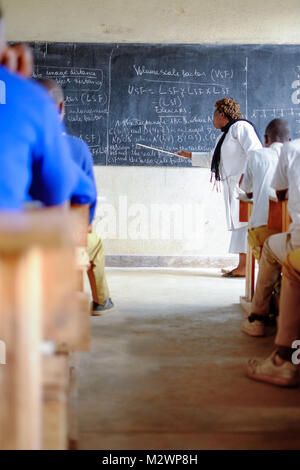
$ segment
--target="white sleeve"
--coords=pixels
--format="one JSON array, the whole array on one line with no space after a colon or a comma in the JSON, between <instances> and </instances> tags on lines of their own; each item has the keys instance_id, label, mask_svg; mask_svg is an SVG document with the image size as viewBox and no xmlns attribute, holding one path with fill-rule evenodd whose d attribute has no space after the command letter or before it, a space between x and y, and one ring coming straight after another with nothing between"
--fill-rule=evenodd
<instances>
[{"instance_id":1,"label":"white sleeve","mask_svg":"<svg viewBox=\"0 0 300 470\"><path fill-rule=\"evenodd\" d=\"M197 166L203 168L210 168L211 166L211 154L208 152L192 152L192 166Z\"/></svg>"},{"instance_id":2,"label":"white sleeve","mask_svg":"<svg viewBox=\"0 0 300 470\"><path fill-rule=\"evenodd\" d=\"M288 188L288 177L287 173L288 169L288 161L289 145L287 144L288 145L283 145L281 152L275 172L270 186L276 190L284 190Z\"/></svg>"},{"instance_id":3,"label":"white sleeve","mask_svg":"<svg viewBox=\"0 0 300 470\"><path fill-rule=\"evenodd\" d=\"M247 160L245 172L243 178L240 188L247 193L249 193L253 192L253 172L252 165L254 156L251 152Z\"/></svg>"},{"instance_id":4,"label":"white sleeve","mask_svg":"<svg viewBox=\"0 0 300 470\"><path fill-rule=\"evenodd\" d=\"M243 121L238 121L233 127L232 133L233 137L237 139L240 144L246 155L251 151L261 149L262 145L253 127L250 123Z\"/></svg>"}]
</instances>

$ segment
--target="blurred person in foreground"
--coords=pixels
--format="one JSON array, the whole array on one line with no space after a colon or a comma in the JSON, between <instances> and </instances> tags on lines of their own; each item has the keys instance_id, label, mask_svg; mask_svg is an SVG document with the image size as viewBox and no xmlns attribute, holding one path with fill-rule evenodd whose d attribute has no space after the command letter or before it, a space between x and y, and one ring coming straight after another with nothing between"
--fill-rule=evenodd
<instances>
[{"instance_id":1,"label":"blurred person in foreground","mask_svg":"<svg viewBox=\"0 0 300 470\"><path fill-rule=\"evenodd\" d=\"M91 308L92 315L98 316L112 309L114 305L111 299L105 272L105 257L103 245L100 237L90 226L87 238L87 250L90 262L90 266L88 273L92 294L93 300ZM90 180L96 192L96 187L93 168L93 159L91 153L87 144L77 137L68 134L64 132L63 135L71 150L71 155L74 161L85 173ZM44 78L39 78L35 80L46 88L56 105L61 121L64 119L65 113L64 93L62 87L55 81Z\"/></svg>"},{"instance_id":2,"label":"blurred person in foreground","mask_svg":"<svg viewBox=\"0 0 300 470\"><path fill-rule=\"evenodd\" d=\"M32 57L28 49L24 46L9 47L5 40L3 15L0 9L0 138L1 142L0 203L0 211L21 211L28 200L38 200L45 206L58 206L66 203L85 204L90 204L90 221L92 220L96 203L96 193L90 180L85 174L74 162L70 153L69 147L62 134L62 126L58 118L55 107L48 95L39 85L27 78L30 74L32 69Z\"/></svg>"}]
</instances>

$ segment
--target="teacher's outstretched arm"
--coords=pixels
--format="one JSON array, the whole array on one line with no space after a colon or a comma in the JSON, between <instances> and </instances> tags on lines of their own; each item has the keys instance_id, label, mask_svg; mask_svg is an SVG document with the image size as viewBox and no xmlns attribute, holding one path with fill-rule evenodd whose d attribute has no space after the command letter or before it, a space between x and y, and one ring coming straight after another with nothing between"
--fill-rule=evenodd
<instances>
[{"instance_id":1,"label":"teacher's outstretched arm","mask_svg":"<svg viewBox=\"0 0 300 470\"><path fill-rule=\"evenodd\" d=\"M203 168L210 168L211 166L211 154L208 152L189 152L185 150L179 150L181 151L175 153L182 158L188 158L192 160L192 165L195 166Z\"/></svg>"}]
</instances>

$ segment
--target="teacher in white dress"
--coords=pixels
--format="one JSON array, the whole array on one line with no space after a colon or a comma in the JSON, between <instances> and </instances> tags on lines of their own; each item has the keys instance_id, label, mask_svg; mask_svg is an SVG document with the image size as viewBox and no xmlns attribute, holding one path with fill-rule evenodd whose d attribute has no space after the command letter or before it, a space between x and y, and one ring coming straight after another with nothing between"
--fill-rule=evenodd
<instances>
[{"instance_id":1,"label":"teacher in white dress","mask_svg":"<svg viewBox=\"0 0 300 470\"><path fill-rule=\"evenodd\" d=\"M239 104L232 98L225 97L215 103L215 110L213 120L214 127L223 131L216 143L214 150L210 154L206 153L193 153L182 150L177 155L188 158L192 158L192 162L193 166L207 167L208 161L211 167L212 177L217 185L222 181L228 230L231 231L231 237L229 253L239 254L239 263L237 267L231 271L225 273L224 277L244 277L245 275L247 244L247 223L239 221L239 203L238 196L241 191L239 188L240 181L245 169L248 152L262 148L262 145L254 127L250 122L242 118Z\"/></svg>"}]
</instances>

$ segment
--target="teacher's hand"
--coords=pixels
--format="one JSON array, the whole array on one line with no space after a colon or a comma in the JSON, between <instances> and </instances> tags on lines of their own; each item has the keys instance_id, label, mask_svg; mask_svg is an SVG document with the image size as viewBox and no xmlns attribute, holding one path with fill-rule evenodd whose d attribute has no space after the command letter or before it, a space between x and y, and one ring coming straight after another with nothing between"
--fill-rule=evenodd
<instances>
[{"instance_id":1,"label":"teacher's hand","mask_svg":"<svg viewBox=\"0 0 300 470\"><path fill-rule=\"evenodd\" d=\"M186 158L192 158L192 153L190 152L184 151L186 150L182 150L178 152L175 153L178 155L178 156Z\"/></svg>"},{"instance_id":2,"label":"teacher's hand","mask_svg":"<svg viewBox=\"0 0 300 470\"><path fill-rule=\"evenodd\" d=\"M24 44L20 44L13 46L8 46L4 52L1 59L1 65L5 66L10 72L14 73L16 72L27 78L31 78L33 71L33 55L30 48Z\"/></svg>"}]
</instances>

